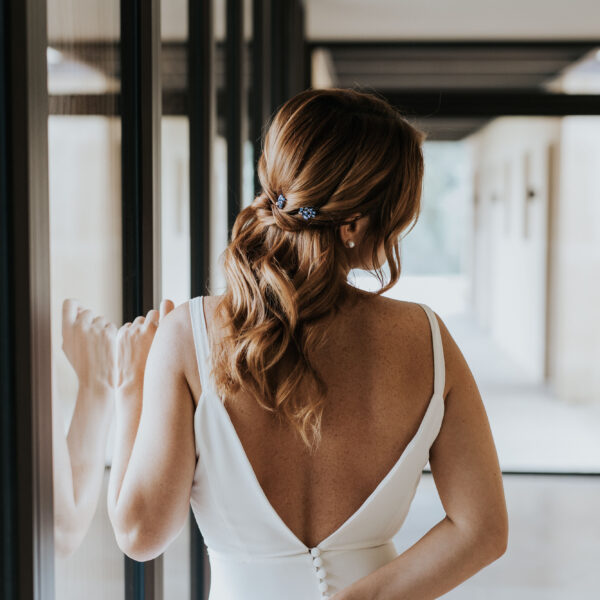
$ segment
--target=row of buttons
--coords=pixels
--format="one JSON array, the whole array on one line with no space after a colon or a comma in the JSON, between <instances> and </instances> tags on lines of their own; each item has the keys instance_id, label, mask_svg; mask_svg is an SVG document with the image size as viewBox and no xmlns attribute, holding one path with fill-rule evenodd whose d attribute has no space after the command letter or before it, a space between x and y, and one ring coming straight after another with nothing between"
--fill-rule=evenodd
<instances>
[{"instance_id":1,"label":"row of buttons","mask_svg":"<svg viewBox=\"0 0 600 600\"><path fill-rule=\"evenodd\" d=\"M312 557L313 565L315 568L315 572L319 579L319 589L322 593L321 597L324 599L330 598L330 596L327 592L329 586L325 578L327 574L326 570L323 567L323 561L320 555L321 553L320 549L316 547L310 548L310 553Z\"/></svg>"}]
</instances>

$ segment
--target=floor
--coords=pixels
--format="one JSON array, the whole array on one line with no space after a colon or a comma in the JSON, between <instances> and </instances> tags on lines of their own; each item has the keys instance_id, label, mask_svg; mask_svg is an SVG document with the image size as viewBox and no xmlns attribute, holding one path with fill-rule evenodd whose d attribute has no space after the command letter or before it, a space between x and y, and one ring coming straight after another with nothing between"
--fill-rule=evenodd
<instances>
[{"instance_id":1,"label":"floor","mask_svg":"<svg viewBox=\"0 0 600 600\"><path fill-rule=\"evenodd\" d=\"M585 404L569 404L557 400L551 390L541 385L530 384L520 370L519 365L515 364L484 335L467 315L454 315L446 318L445 323L462 351L476 379L488 416L503 471L566 472L600 473L600 402Z\"/></svg>"},{"instance_id":2,"label":"floor","mask_svg":"<svg viewBox=\"0 0 600 600\"><path fill-rule=\"evenodd\" d=\"M600 520L597 515L600 504L600 477L540 475L504 475L504 481L509 517L509 541L506 553L499 559L444 596L450 600L597 600L600 596ZM424 474L422 478L406 521L394 541L399 553L412 545L445 516L431 474Z\"/></svg>"}]
</instances>

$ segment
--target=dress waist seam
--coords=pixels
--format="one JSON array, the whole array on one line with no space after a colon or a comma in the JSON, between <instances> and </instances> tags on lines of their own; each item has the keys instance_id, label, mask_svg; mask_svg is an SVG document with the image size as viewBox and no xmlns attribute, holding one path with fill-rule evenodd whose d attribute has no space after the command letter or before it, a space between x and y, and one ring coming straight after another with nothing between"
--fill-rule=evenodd
<instances>
[{"instance_id":1,"label":"dress waist seam","mask_svg":"<svg viewBox=\"0 0 600 600\"><path fill-rule=\"evenodd\" d=\"M267 554L258 554L251 551L245 553L226 551L220 551L207 546L207 552L210 558L234 562L238 561L245 562L255 562L284 561L292 559L303 559L310 554L306 551L290 551L289 553ZM346 552L356 552L373 550L391 545L395 547L391 538L385 541L379 541L369 545L359 544L342 547L321 548L321 554L338 554Z\"/></svg>"}]
</instances>

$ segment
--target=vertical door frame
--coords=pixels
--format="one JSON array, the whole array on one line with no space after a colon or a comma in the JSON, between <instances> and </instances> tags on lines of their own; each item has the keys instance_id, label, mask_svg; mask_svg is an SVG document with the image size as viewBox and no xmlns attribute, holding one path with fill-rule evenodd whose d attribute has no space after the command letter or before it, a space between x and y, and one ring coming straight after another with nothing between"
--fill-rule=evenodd
<instances>
[{"instance_id":1,"label":"vertical door frame","mask_svg":"<svg viewBox=\"0 0 600 600\"><path fill-rule=\"evenodd\" d=\"M246 75L245 70L244 41L244 0L226 0L226 6L225 85L227 156L228 240L230 240L232 227L242 205L243 191L244 125L247 113L246 107L247 97L245 86Z\"/></svg>"},{"instance_id":2,"label":"vertical door frame","mask_svg":"<svg viewBox=\"0 0 600 600\"><path fill-rule=\"evenodd\" d=\"M255 179L254 177L255 193L259 193L261 188L256 166L262 150L262 140L264 132L272 117L280 106L293 95L310 86L310 51L305 39L305 12L303 0L253 0L252 85L252 100L250 130L250 136L254 145Z\"/></svg>"},{"instance_id":3,"label":"vertical door frame","mask_svg":"<svg viewBox=\"0 0 600 600\"><path fill-rule=\"evenodd\" d=\"M290 98L301 91L306 87L308 72L305 63L307 55L307 46L305 38L305 9L303 0L271 0L271 46L270 50L271 64L271 112L275 111Z\"/></svg>"},{"instance_id":4,"label":"vertical door frame","mask_svg":"<svg viewBox=\"0 0 600 600\"><path fill-rule=\"evenodd\" d=\"M189 116L190 188L191 291L192 297L206 294L208 290L210 260L210 200L213 188L212 183L213 162L212 157L216 124L215 82L214 77L215 44L213 22L214 7L213 0L202 1L188 0L188 53L187 112Z\"/></svg>"},{"instance_id":5,"label":"vertical door frame","mask_svg":"<svg viewBox=\"0 0 600 600\"><path fill-rule=\"evenodd\" d=\"M188 52L187 111L189 118L190 188L190 238L191 298L209 293L210 256L210 201L212 193L213 161L212 157L216 127L215 69L214 9L213 0L188 0ZM210 567L203 537L190 509L190 600L202 600L208 596Z\"/></svg>"},{"instance_id":6,"label":"vertical door frame","mask_svg":"<svg viewBox=\"0 0 600 600\"><path fill-rule=\"evenodd\" d=\"M52 470L51 391L48 169L47 25L45 0L0 0L0 178L0 248L2 252L0 267L0 388L2 392L0 408L1 459L1 513L2 555L0 559L0 593L3 599L39 599L50 600L54 598L54 540Z\"/></svg>"},{"instance_id":7,"label":"vertical door frame","mask_svg":"<svg viewBox=\"0 0 600 600\"><path fill-rule=\"evenodd\" d=\"M160 147L161 115L160 48L160 0L121 0L121 81L122 181L122 211L123 321L133 321L137 315L145 315L150 309L158 307L160 300ZM125 556L125 600L163 600L163 557L142 563Z\"/></svg>"}]
</instances>

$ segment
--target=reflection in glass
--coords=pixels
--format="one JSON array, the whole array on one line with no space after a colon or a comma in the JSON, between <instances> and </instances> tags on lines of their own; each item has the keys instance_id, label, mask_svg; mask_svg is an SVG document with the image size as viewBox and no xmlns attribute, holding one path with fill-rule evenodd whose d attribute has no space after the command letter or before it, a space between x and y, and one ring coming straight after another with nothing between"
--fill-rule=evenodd
<instances>
[{"instance_id":1,"label":"reflection in glass","mask_svg":"<svg viewBox=\"0 0 600 600\"><path fill-rule=\"evenodd\" d=\"M255 173L254 141L252 137L252 109L256 96L252 87L252 70L253 60L252 53L254 44L253 35L253 0L244 0L244 43L243 47L245 99L244 106L245 115L242 121L244 129L243 134L243 180L242 184L243 196L241 202L241 208L250 205L254 199Z\"/></svg>"},{"instance_id":2,"label":"reflection in glass","mask_svg":"<svg viewBox=\"0 0 600 600\"><path fill-rule=\"evenodd\" d=\"M78 382L77 397L67 436L64 430L64 416L56 394L53 409L53 447L55 544L57 554L62 557L70 556L81 544L89 528L97 506L105 469L105 452L109 425L112 416L115 363L114 347L117 327L105 318L81 306L75 300L67 299L63 302L62 317L62 349L76 375Z\"/></svg>"},{"instance_id":3,"label":"reflection in glass","mask_svg":"<svg viewBox=\"0 0 600 600\"><path fill-rule=\"evenodd\" d=\"M88 400L99 405L103 402L98 393L88 397L84 390L85 382L79 381L63 349L63 324L66 332L70 326L62 314L64 299L77 299L83 307L92 309L94 315L103 315L114 324L121 322L120 216L120 187L118 179L119 139L120 125L117 119L105 117L51 116L49 122L52 334L53 345L54 415L59 422L63 416L63 429L67 430L70 415L72 415L71 429L78 424L80 415L95 419L97 428L104 429L106 416L104 412L82 411L82 401ZM96 499L96 511L87 533L78 548L66 558L61 558L59 547L56 562L56 599L80 598L83 593L99 598L123 596L123 561L110 527L105 502L108 474L106 470ZM70 456L74 481L86 463L84 457ZM104 446L105 465L110 462ZM62 507L56 506L55 513L60 516ZM78 446L69 444L70 451L76 450ZM100 444L103 438L100 434L95 443ZM55 485L61 484L56 472Z\"/></svg>"},{"instance_id":4,"label":"reflection in glass","mask_svg":"<svg viewBox=\"0 0 600 600\"><path fill-rule=\"evenodd\" d=\"M221 294L225 287L225 281L220 267L219 258L228 243L227 202L227 131L225 102L219 99L226 98L225 58L226 24L227 20L225 0L215 0L214 5L215 70L216 116L216 135L213 142L213 192L210 201L210 271L209 282L211 295Z\"/></svg>"},{"instance_id":5,"label":"reflection in glass","mask_svg":"<svg viewBox=\"0 0 600 600\"><path fill-rule=\"evenodd\" d=\"M123 556L116 543L107 515L106 504L113 396L102 382L108 375L93 372L96 365L107 363L98 359L99 353L107 354L116 325L121 324L121 221L120 120L116 108L116 95L119 91L119 53L120 5L118 0L94 0L84 3L73 0L48 0L48 89L50 102L48 128L49 158L50 244L52 343L54 488L55 508L55 595L58 600L122 598L124 594Z\"/></svg>"}]
</instances>

